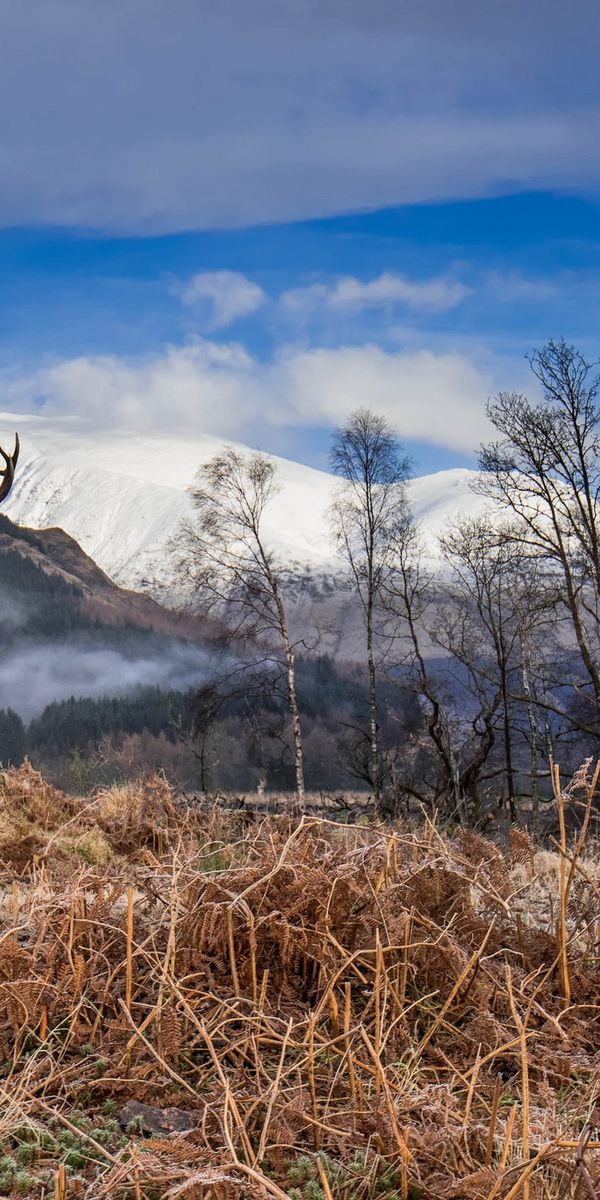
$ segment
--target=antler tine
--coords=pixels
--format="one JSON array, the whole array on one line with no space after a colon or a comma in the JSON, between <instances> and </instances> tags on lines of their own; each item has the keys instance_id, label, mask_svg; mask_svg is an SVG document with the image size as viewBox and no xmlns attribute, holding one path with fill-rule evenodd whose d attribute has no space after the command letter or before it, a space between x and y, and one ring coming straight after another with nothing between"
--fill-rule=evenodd
<instances>
[{"instance_id":1,"label":"antler tine","mask_svg":"<svg viewBox=\"0 0 600 1200\"><path fill-rule=\"evenodd\" d=\"M1 446L0 453L6 464L4 468L0 470L0 477L3 481L0 485L0 502L6 498L12 486L19 454L20 446L18 432L15 435L15 447L12 455L8 455Z\"/></svg>"}]
</instances>

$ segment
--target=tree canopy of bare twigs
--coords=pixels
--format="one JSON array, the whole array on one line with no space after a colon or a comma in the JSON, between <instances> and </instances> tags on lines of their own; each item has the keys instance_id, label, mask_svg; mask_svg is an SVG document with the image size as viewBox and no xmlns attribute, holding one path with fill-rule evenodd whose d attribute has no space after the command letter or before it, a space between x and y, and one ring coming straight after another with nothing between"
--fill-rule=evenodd
<instances>
[{"instance_id":1,"label":"tree canopy of bare twigs","mask_svg":"<svg viewBox=\"0 0 600 1200\"><path fill-rule=\"evenodd\" d=\"M547 566L556 586L556 607L569 617L584 668L584 678L576 683L580 694L585 693L596 715L600 701L600 435L598 398L600 381L596 366L586 360L579 351L563 342L550 341L529 357L530 366L541 388L541 398L532 401L522 394L500 393L488 406L488 415L499 437L482 448L477 489L500 503L515 517L512 538Z\"/></svg>"},{"instance_id":2,"label":"tree canopy of bare twigs","mask_svg":"<svg viewBox=\"0 0 600 1200\"><path fill-rule=\"evenodd\" d=\"M406 505L405 483L408 477L409 463L401 452L396 434L386 420L367 409L359 409L352 414L345 425L335 431L330 453L330 464L333 471L343 481L332 507L332 521L338 547L348 565L352 581L361 604L365 619L367 660L369 675L369 713L370 773L376 804L381 802L383 784L378 729L377 696L377 610L390 568L398 528L405 519Z\"/></svg>"},{"instance_id":3,"label":"tree canopy of bare twigs","mask_svg":"<svg viewBox=\"0 0 600 1200\"><path fill-rule=\"evenodd\" d=\"M518 726L525 704L522 663L537 659L551 620L534 561L489 517L463 518L448 527L439 542L446 564L442 575L429 565L418 526L409 514L400 530L384 594L394 649L392 671L413 693L425 716L427 737L421 758L418 783L411 778L411 763L405 758L396 774L397 790L434 803L460 822L478 822L486 817L482 794L483 784L497 796L505 779L511 818L516 816L515 796L517 789L514 744L518 733L521 745L525 736Z\"/></svg>"},{"instance_id":4,"label":"tree canopy of bare twigs","mask_svg":"<svg viewBox=\"0 0 600 1200\"><path fill-rule=\"evenodd\" d=\"M303 804L305 794L302 737L296 689L295 646L291 641L282 588L283 567L278 563L265 538L264 513L280 491L275 463L262 453L241 453L233 447L225 447L200 469L190 493L195 514L180 530L177 543L180 564L205 612L219 615L226 622L229 638L241 644L250 642L281 654L286 681L287 699L293 735L296 789L299 805Z\"/></svg>"},{"instance_id":5,"label":"tree canopy of bare twigs","mask_svg":"<svg viewBox=\"0 0 600 1200\"><path fill-rule=\"evenodd\" d=\"M516 703L522 696L526 666L532 655L540 662L540 642L547 638L552 619L548 609L548 597L537 561L511 536L511 528L483 516L464 518L449 526L439 542L451 571L447 597L441 608L434 639L462 667L467 687L476 707L472 728L479 737L479 752L474 758L472 768L473 784L499 738L502 748L502 772L506 779L508 803L512 820L517 819L515 798L517 790L514 755L517 720Z\"/></svg>"}]
</instances>

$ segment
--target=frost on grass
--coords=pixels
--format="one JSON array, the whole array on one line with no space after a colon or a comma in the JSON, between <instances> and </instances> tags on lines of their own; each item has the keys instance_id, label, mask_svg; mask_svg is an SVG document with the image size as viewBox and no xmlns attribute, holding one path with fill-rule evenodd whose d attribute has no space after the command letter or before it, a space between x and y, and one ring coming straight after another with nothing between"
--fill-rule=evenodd
<instances>
[{"instance_id":1,"label":"frost on grass","mask_svg":"<svg viewBox=\"0 0 600 1200\"><path fill-rule=\"evenodd\" d=\"M249 1197L333 1200L572 1198L600 1185L594 1106L600 1062L597 1034L600 975L597 948L600 895L595 844L571 836L561 852L541 850L517 831L504 851L469 831L449 837L429 822L414 830L232 812L210 804L187 810L159 776L78 801L53 790L28 765L3 776L0 791L0 1100L0 1194L86 1198L193 1197L221 1200ZM142 1122L119 1120L133 1103L189 1115L189 1130L151 1136Z\"/></svg>"}]
</instances>

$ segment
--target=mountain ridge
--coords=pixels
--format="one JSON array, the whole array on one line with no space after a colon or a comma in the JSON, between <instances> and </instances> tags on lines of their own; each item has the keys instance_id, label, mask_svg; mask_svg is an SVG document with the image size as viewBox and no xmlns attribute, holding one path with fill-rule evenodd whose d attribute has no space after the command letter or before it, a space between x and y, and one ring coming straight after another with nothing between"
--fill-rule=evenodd
<instances>
[{"instance_id":1,"label":"mountain ridge","mask_svg":"<svg viewBox=\"0 0 600 1200\"><path fill-rule=\"evenodd\" d=\"M19 427L22 445L18 475L4 512L16 522L32 528L59 527L72 536L103 572L122 587L146 593L165 603L178 604L186 597L169 546L179 524L192 511L188 488L198 467L218 450L224 442L208 436L159 437L144 433L98 429L78 419L0 413L0 429L5 437ZM286 459L270 456L277 465L282 490L265 515L266 538L276 554L300 576L337 576L341 569L331 535L328 510L339 481L325 472ZM455 468L411 480L407 488L417 521L422 524L426 549L432 558L440 557L435 540L446 522L462 514L478 512L484 503L469 487L475 473L466 468Z\"/></svg>"}]
</instances>

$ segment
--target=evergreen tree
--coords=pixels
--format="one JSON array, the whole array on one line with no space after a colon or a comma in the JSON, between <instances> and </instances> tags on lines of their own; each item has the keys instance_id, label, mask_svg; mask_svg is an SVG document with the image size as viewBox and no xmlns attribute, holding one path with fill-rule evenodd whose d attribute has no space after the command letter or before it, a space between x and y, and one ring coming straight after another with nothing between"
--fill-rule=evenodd
<instances>
[{"instance_id":1,"label":"evergreen tree","mask_svg":"<svg viewBox=\"0 0 600 1200\"><path fill-rule=\"evenodd\" d=\"M25 726L20 716L12 708L0 709L0 764L4 767L21 765L25 757L26 739Z\"/></svg>"}]
</instances>

